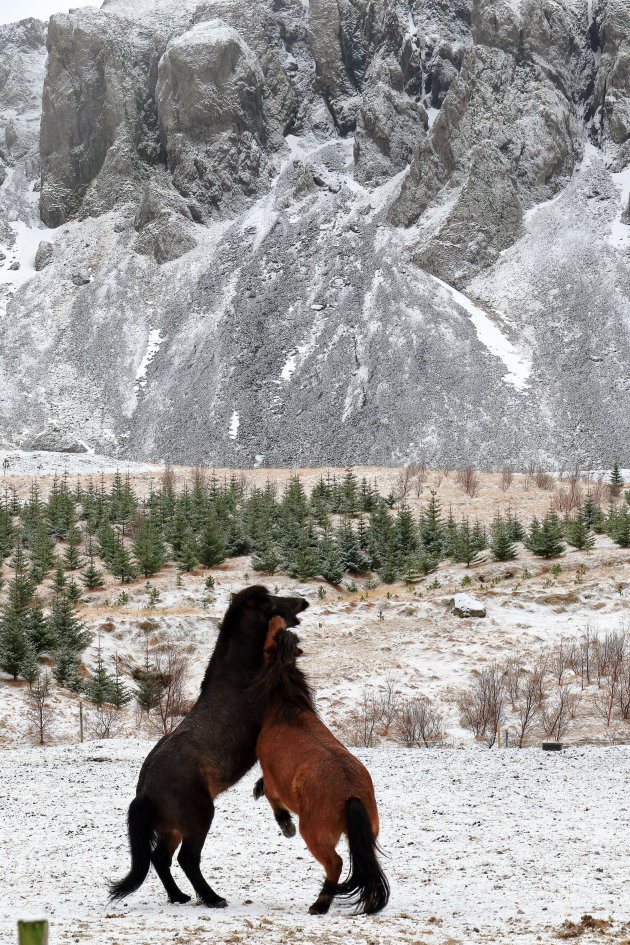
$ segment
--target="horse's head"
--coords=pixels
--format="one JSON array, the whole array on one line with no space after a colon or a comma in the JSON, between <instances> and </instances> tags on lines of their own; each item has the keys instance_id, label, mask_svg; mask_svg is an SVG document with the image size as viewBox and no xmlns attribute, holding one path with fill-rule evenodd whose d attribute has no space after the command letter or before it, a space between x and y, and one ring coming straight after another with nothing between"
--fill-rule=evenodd
<instances>
[{"instance_id":1,"label":"horse's head","mask_svg":"<svg viewBox=\"0 0 630 945\"><path fill-rule=\"evenodd\" d=\"M274 616L269 623L264 649L265 663L270 663L272 659L281 659L285 662L293 662L304 653L299 646L299 639L297 635L287 630L286 623L282 617Z\"/></svg>"}]
</instances>

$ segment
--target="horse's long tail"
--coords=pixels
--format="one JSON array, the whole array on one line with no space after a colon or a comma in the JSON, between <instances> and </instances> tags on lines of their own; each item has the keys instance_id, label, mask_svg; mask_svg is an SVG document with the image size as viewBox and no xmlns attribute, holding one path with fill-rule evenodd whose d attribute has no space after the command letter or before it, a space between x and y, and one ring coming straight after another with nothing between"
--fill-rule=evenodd
<instances>
[{"instance_id":1,"label":"horse's long tail","mask_svg":"<svg viewBox=\"0 0 630 945\"><path fill-rule=\"evenodd\" d=\"M352 797L346 803L345 809L347 833L350 857L350 873L346 881L337 885L336 895L349 896L359 912L373 914L382 910L389 900L390 888L376 855L377 846L368 814L364 804L357 797Z\"/></svg>"},{"instance_id":2,"label":"horse's long tail","mask_svg":"<svg viewBox=\"0 0 630 945\"><path fill-rule=\"evenodd\" d=\"M128 812L128 831L131 856L131 868L128 874L119 882L111 883L109 887L110 899L121 899L138 889L145 879L150 867L152 850L154 845L153 810L149 798L145 796L138 796L131 802Z\"/></svg>"}]
</instances>

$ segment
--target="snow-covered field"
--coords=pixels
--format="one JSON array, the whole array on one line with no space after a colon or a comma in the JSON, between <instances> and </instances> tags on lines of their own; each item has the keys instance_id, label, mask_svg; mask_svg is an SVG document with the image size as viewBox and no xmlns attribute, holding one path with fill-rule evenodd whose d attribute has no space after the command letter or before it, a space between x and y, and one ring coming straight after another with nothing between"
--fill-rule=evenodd
<instances>
[{"instance_id":1,"label":"snow-covered field","mask_svg":"<svg viewBox=\"0 0 630 945\"><path fill-rule=\"evenodd\" d=\"M47 915L51 926L51 944L77 942L107 945L201 942L295 943L413 943L552 942L566 920L578 923L585 913L609 922L605 940L622 941L630 935L629 851L627 837L630 747L574 748L559 754L534 749L426 751L382 748L358 752L373 775L379 804L385 870L393 887L389 907L376 918L354 917L335 904L326 918L306 914L322 880L321 871L299 838L283 839L265 802L255 803L251 795L256 770L218 799L215 823L207 841L202 865L213 887L228 899L228 909L216 911L194 904L171 906L153 872L141 890L123 903L107 904L106 879L121 876L128 868L125 815L149 741L117 740L2 752L0 843L3 855L0 943L14 943L16 919L25 915ZM188 883L176 865L176 878L187 891Z\"/></svg>"}]
</instances>

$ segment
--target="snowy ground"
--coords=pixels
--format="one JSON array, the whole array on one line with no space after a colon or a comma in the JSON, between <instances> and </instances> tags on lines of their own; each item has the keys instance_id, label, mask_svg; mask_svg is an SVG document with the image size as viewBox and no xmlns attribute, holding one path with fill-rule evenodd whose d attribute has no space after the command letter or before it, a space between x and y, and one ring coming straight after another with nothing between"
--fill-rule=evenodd
<instances>
[{"instance_id":1,"label":"snowy ground","mask_svg":"<svg viewBox=\"0 0 630 945\"><path fill-rule=\"evenodd\" d=\"M141 762L152 743L138 740L112 741L3 751L0 785L0 848L5 850L0 917L0 943L14 943L16 919L24 915L47 915L51 925L51 945L78 941L100 945L177 942L318 943L405 943L443 945L482 942L552 942L566 920L578 923L585 913L609 922L605 940L621 942L630 935L629 851L625 833L628 817L629 747L573 748L559 755L535 749L426 751L383 748L358 752L373 775L379 804L385 870L393 887L389 907L376 918L352 917L335 904L328 917L311 917L306 912L319 887L322 872L299 839L283 839L265 802L254 803L251 792L257 773L253 771L221 798L202 864L213 886L229 900L228 909L216 912L194 904L171 906L153 873L139 892L122 904L107 904L105 880L125 873L129 864L123 822ZM187 891L188 883L176 866L176 878Z\"/></svg>"}]
</instances>

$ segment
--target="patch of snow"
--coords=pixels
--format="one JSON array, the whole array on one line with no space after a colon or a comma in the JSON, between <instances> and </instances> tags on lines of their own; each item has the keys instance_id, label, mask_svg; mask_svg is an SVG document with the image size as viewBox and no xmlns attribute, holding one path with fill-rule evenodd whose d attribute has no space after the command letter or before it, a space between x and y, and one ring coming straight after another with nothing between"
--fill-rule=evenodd
<instances>
[{"instance_id":1,"label":"patch of snow","mask_svg":"<svg viewBox=\"0 0 630 945\"><path fill-rule=\"evenodd\" d=\"M429 131L432 127L436 118L439 113L440 109L431 106L426 109L428 117L429 127Z\"/></svg>"},{"instance_id":2,"label":"patch of snow","mask_svg":"<svg viewBox=\"0 0 630 945\"><path fill-rule=\"evenodd\" d=\"M630 248L630 224L622 222L621 218L624 213L627 214L627 219L630 220L630 165L622 171L611 175L615 184L620 190L621 194L620 198L621 210L618 216L611 224L611 230L608 240L609 244L615 248L624 251Z\"/></svg>"},{"instance_id":3,"label":"patch of snow","mask_svg":"<svg viewBox=\"0 0 630 945\"><path fill-rule=\"evenodd\" d=\"M152 329L149 331L147 347L144 356L136 373L135 379L136 383L136 388L143 387L146 383L146 376L148 367L158 351L165 338L161 334L160 329Z\"/></svg>"},{"instance_id":4,"label":"patch of snow","mask_svg":"<svg viewBox=\"0 0 630 945\"><path fill-rule=\"evenodd\" d=\"M501 360L509 371L501 378L505 383L510 384L520 392L524 392L528 385L528 381L532 367L531 360L518 350L500 329L491 319L486 312L465 295L435 276L430 277L448 291L454 300L469 314L479 340L493 355Z\"/></svg>"},{"instance_id":5,"label":"patch of snow","mask_svg":"<svg viewBox=\"0 0 630 945\"><path fill-rule=\"evenodd\" d=\"M290 354L282 369L280 376L283 381L289 381L295 371L297 363L297 351Z\"/></svg>"},{"instance_id":6,"label":"patch of snow","mask_svg":"<svg viewBox=\"0 0 630 945\"><path fill-rule=\"evenodd\" d=\"M43 240L51 241L58 231L43 227L30 227L22 221L16 221L9 224L15 233L15 241L12 247L6 250L6 258L0 268L0 283L16 288L36 274L35 265L35 257L39 243ZM8 267L15 262L19 262L19 269L11 271Z\"/></svg>"},{"instance_id":7,"label":"patch of snow","mask_svg":"<svg viewBox=\"0 0 630 945\"><path fill-rule=\"evenodd\" d=\"M235 409L232 414L229 428L228 433L229 437L233 440L237 439L240 420L240 415Z\"/></svg>"}]
</instances>

